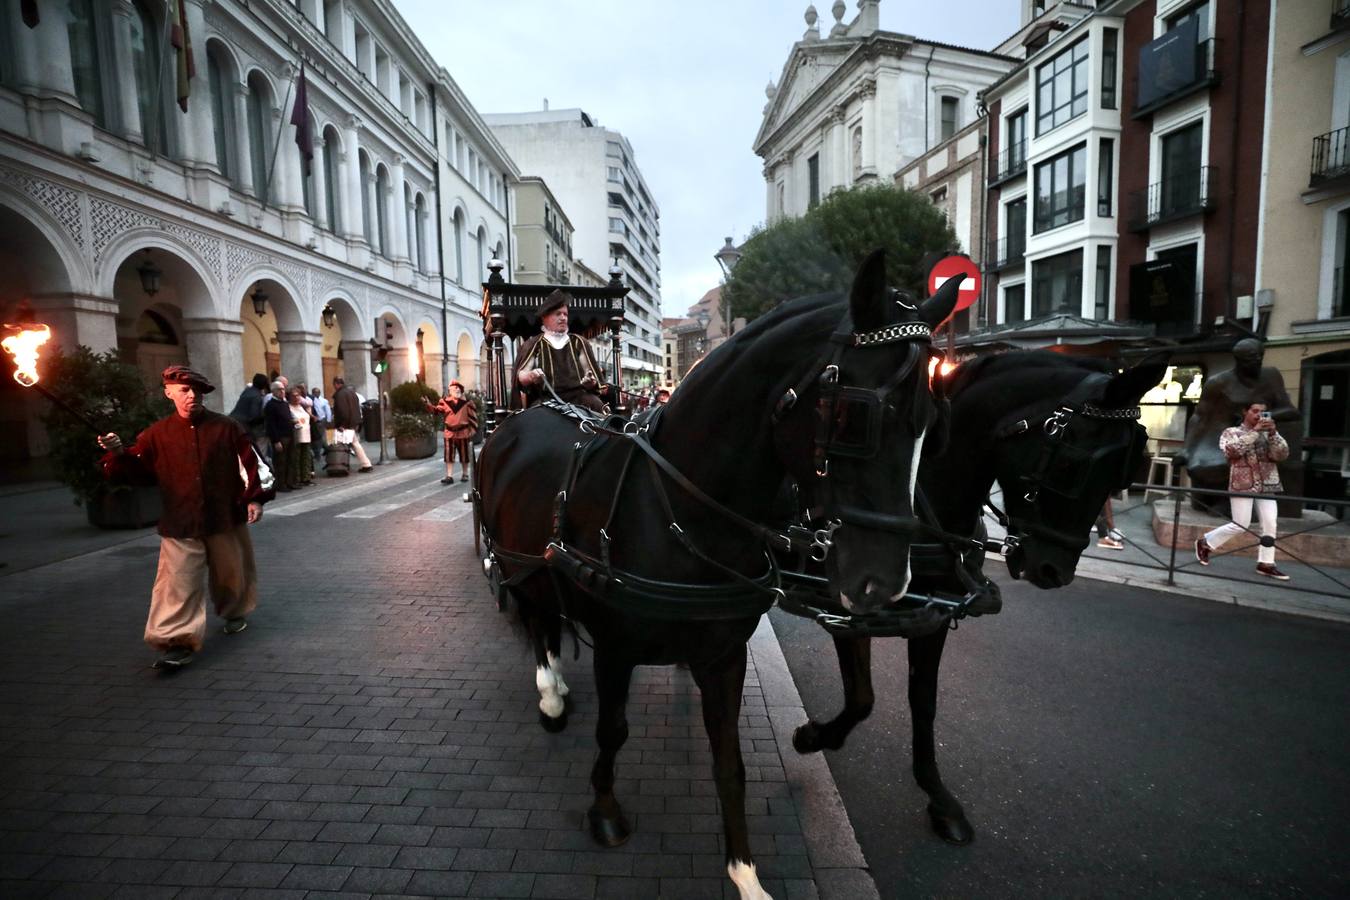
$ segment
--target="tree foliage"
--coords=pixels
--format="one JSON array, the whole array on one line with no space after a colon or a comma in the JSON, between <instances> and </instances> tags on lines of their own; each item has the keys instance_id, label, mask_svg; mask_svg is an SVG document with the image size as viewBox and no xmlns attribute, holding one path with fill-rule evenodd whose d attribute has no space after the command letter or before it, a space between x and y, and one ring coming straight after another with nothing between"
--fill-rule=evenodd
<instances>
[{"instance_id":1,"label":"tree foliage","mask_svg":"<svg viewBox=\"0 0 1350 900\"><path fill-rule=\"evenodd\" d=\"M723 288L734 317L754 318L791 298L832 291L847 290L858 265L869 253L880 247L886 250L888 284L921 296L924 282L923 260L929 255L958 249L957 240L944 215L922 195L895 186L872 186L835 192L800 218L787 218L754 232L741 248L743 255Z\"/></svg>"}]
</instances>

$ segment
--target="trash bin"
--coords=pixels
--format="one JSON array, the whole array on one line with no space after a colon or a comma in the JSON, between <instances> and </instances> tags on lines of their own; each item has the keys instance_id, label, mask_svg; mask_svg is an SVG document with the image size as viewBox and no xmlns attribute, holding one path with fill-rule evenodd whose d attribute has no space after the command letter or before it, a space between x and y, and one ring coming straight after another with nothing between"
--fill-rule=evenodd
<instances>
[{"instance_id":1,"label":"trash bin","mask_svg":"<svg viewBox=\"0 0 1350 900\"><path fill-rule=\"evenodd\" d=\"M363 438L369 442L379 442L382 437L380 425L380 417L379 400L366 400L362 405L362 418Z\"/></svg>"}]
</instances>

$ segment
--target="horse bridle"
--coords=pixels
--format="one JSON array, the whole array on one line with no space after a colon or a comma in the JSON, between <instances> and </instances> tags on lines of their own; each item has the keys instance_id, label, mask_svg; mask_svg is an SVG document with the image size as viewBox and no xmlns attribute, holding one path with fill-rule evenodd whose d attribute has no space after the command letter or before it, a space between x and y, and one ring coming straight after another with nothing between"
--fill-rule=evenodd
<instances>
[{"instance_id":1,"label":"horse bridle","mask_svg":"<svg viewBox=\"0 0 1350 900\"><path fill-rule=\"evenodd\" d=\"M789 387L776 403L770 415L771 426L777 426L814 382L818 388L812 461L817 482L828 480L830 455L869 459L880 453L882 425L887 411L897 411L890 398L915 369L926 345L931 345L931 329L924 321L894 324L866 332L854 332L847 316L830 339L831 348L805 372L795 386ZM830 499L810 518L826 522L824 529L791 529L794 538L809 537L811 558L823 562L833 545L833 533L844 524L908 535L923 526L917 517L888 514L841 505ZM840 384L840 372L844 354L848 349L880 346L895 343L907 344L906 358L893 376L877 389Z\"/></svg>"},{"instance_id":2,"label":"horse bridle","mask_svg":"<svg viewBox=\"0 0 1350 900\"><path fill-rule=\"evenodd\" d=\"M1029 504L1034 514L1030 519L995 509L1000 521L1008 530L1007 547L1016 547L1021 535L1032 535L1048 542L1075 549L1080 546L1079 535L1064 535L1042 524L1041 493L1047 491L1063 496L1077 496L1076 488L1087 482L1094 471L1118 452L1123 451L1125 463L1120 482L1112 487L1122 487L1130 483L1129 465L1146 432L1136 423L1125 441L1096 448L1087 457L1086 469L1076 477L1062 477L1064 469L1055 465L1061 456L1084 453L1083 449L1069 442L1070 428L1075 418L1114 421L1124 420L1137 421L1141 416L1140 406L1113 408L1099 406L1089 400L1112 376L1096 372L1079 383L1038 426L1044 437L1036 465L1032 473L1021 478L1025 489L1021 499ZM1028 416L997 429L995 435L999 441L1034 433L1034 416Z\"/></svg>"}]
</instances>

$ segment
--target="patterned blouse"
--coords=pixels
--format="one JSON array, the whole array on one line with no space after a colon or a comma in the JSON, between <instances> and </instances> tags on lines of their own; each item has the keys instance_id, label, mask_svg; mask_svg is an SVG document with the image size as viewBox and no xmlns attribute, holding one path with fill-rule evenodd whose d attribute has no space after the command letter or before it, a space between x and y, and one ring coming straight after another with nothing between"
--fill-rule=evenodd
<instances>
[{"instance_id":1,"label":"patterned blouse","mask_svg":"<svg viewBox=\"0 0 1350 900\"><path fill-rule=\"evenodd\" d=\"M1220 438L1220 448L1230 462L1230 475L1229 490L1235 492L1268 493L1283 492L1276 463L1287 459L1289 452L1288 443L1277 433L1268 433L1240 425L1224 430Z\"/></svg>"}]
</instances>

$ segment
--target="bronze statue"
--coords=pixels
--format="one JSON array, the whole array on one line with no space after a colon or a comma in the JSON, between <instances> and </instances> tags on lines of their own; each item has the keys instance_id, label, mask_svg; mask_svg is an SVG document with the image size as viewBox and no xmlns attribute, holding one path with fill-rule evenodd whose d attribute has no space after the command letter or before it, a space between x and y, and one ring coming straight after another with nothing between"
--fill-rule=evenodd
<instances>
[{"instance_id":1,"label":"bronze statue","mask_svg":"<svg viewBox=\"0 0 1350 900\"><path fill-rule=\"evenodd\" d=\"M1303 466L1301 453L1302 413L1291 402L1280 373L1276 368L1262 366L1264 349L1261 341L1247 337L1233 346L1234 368L1214 375L1205 382L1196 410L1187 427L1184 447L1173 460L1186 466L1193 487L1220 490L1227 490L1229 463L1220 449L1219 439L1224 429L1236 423L1251 403L1264 403L1290 447L1289 458L1278 466L1285 492L1298 497L1303 491ZM1222 498L1194 497L1193 508L1227 516L1228 504ZM1281 499L1279 504L1281 516L1300 517L1302 503Z\"/></svg>"}]
</instances>

